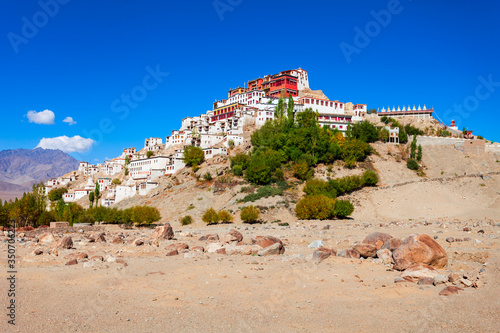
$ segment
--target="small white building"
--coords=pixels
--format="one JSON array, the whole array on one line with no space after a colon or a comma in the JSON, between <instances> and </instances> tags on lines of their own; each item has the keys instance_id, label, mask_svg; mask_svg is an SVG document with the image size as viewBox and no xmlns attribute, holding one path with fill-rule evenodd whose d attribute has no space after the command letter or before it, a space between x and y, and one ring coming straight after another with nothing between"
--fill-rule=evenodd
<instances>
[{"instance_id":1,"label":"small white building","mask_svg":"<svg viewBox=\"0 0 500 333\"><path fill-rule=\"evenodd\" d=\"M99 191L100 190L102 192L108 188L112 183L112 180L109 178L98 178Z\"/></svg>"},{"instance_id":2,"label":"small white building","mask_svg":"<svg viewBox=\"0 0 500 333\"><path fill-rule=\"evenodd\" d=\"M75 195L74 199L75 201L80 199L89 195L92 190L86 189L76 189L74 193Z\"/></svg>"},{"instance_id":3,"label":"small white building","mask_svg":"<svg viewBox=\"0 0 500 333\"><path fill-rule=\"evenodd\" d=\"M63 194L62 198L65 203L74 202L75 200L75 193L66 193L64 194Z\"/></svg>"},{"instance_id":4,"label":"small white building","mask_svg":"<svg viewBox=\"0 0 500 333\"><path fill-rule=\"evenodd\" d=\"M115 198L104 198L102 199L101 200L101 205L105 207L109 207L115 203Z\"/></svg>"},{"instance_id":5,"label":"small white building","mask_svg":"<svg viewBox=\"0 0 500 333\"><path fill-rule=\"evenodd\" d=\"M85 172L85 171L88 167L89 163L87 162L79 162L79 164L78 171L81 172Z\"/></svg>"},{"instance_id":6,"label":"small white building","mask_svg":"<svg viewBox=\"0 0 500 333\"><path fill-rule=\"evenodd\" d=\"M143 196L147 194L151 189L158 187L158 183L157 182L153 182L147 181L148 182L143 182L139 184L139 195Z\"/></svg>"},{"instance_id":7,"label":"small white building","mask_svg":"<svg viewBox=\"0 0 500 333\"><path fill-rule=\"evenodd\" d=\"M126 185L117 185L116 188L115 203L117 203L125 199L130 198L136 195L137 191L137 188L135 184L128 184Z\"/></svg>"},{"instance_id":8,"label":"small white building","mask_svg":"<svg viewBox=\"0 0 500 333\"><path fill-rule=\"evenodd\" d=\"M169 157L163 156L157 156L149 158L140 159L130 162L129 167L129 171L131 176L134 180L139 179L144 179L148 178L151 174L151 169L164 169L169 161Z\"/></svg>"},{"instance_id":9,"label":"small white building","mask_svg":"<svg viewBox=\"0 0 500 333\"><path fill-rule=\"evenodd\" d=\"M223 147L219 148L207 148L203 149L204 155L205 155L205 159L209 159L214 157L216 155L227 156L227 149L226 147Z\"/></svg>"}]
</instances>

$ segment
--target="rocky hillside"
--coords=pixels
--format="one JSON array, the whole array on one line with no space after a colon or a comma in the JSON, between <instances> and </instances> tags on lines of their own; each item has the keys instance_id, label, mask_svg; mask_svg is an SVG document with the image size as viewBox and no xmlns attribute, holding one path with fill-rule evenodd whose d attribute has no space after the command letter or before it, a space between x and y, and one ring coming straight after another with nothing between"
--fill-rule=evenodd
<instances>
[{"instance_id":1,"label":"rocky hillside","mask_svg":"<svg viewBox=\"0 0 500 333\"><path fill-rule=\"evenodd\" d=\"M59 150L37 148L35 149L24 149L6 150L0 151L0 199L9 199L22 194L25 191L30 190L32 184L62 175L78 168L78 161L69 155Z\"/></svg>"}]
</instances>

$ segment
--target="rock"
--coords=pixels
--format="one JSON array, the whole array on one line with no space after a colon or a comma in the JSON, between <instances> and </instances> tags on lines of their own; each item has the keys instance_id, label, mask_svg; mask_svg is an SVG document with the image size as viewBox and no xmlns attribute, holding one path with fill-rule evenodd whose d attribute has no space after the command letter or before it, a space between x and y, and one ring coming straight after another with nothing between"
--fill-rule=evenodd
<instances>
[{"instance_id":1,"label":"rock","mask_svg":"<svg viewBox=\"0 0 500 333\"><path fill-rule=\"evenodd\" d=\"M151 243L152 246L159 247L159 244L158 239L153 239Z\"/></svg>"},{"instance_id":2,"label":"rock","mask_svg":"<svg viewBox=\"0 0 500 333\"><path fill-rule=\"evenodd\" d=\"M464 289L453 286L449 286L445 288L439 293L439 295L446 296L457 294L458 294L459 291L464 291L462 290Z\"/></svg>"},{"instance_id":3,"label":"rock","mask_svg":"<svg viewBox=\"0 0 500 333\"><path fill-rule=\"evenodd\" d=\"M326 248L325 247L321 247L319 248L313 252L313 256L312 259L315 264L318 264L324 260L332 255L336 255L336 254L335 250Z\"/></svg>"},{"instance_id":4,"label":"rock","mask_svg":"<svg viewBox=\"0 0 500 333\"><path fill-rule=\"evenodd\" d=\"M367 258L372 257L372 258L376 257L377 249L378 248L374 245L370 244L357 244L352 246L352 248L358 252L359 252L360 256L364 258Z\"/></svg>"},{"instance_id":5,"label":"rock","mask_svg":"<svg viewBox=\"0 0 500 333\"><path fill-rule=\"evenodd\" d=\"M116 262L116 258L111 255L107 255L105 258L106 263L107 262L111 262L109 263L113 262Z\"/></svg>"},{"instance_id":6,"label":"rock","mask_svg":"<svg viewBox=\"0 0 500 333\"><path fill-rule=\"evenodd\" d=\"M133 243L135 246L142 246L144 243L144 241L140 239L135 239Z\"/></svg>"},{"instance_id":7,"label":"rock","mask_svg":"<svg viewBox=\"0 0 500 333\"><path fill-rule=\"evenodd\" d=\"M178 255L178 251L174 249L166 253L166 256L171 256Z\"/></svg>"},{"instance_id":8,"label":"rock","mask_svg":"<svg viewBox=\"0 0 500 333\"><path fill-rule=\"evenodd\" d=\"M43 244L47 244L52 243L55 239L52 233L48 232L39 236L38 239L39 243Z\"/></svg>"},{"instance_id":9,"label":"rock","mask_svg":"<svg viewBox=\"0 0 500 333\"><path fill-rule=\"evenodd\" d=\"M128 265L124 259L122 258L117 258L115 262L121 264L125 265L123 266L128 266Z\"/></svg>"},{"instance_id":10,"label":"rock","mask_svg":"<svg viewBox=\"0 0 500 333\"><path fill-rule=\"evenodd\" d=\"M71 237L70 236L66 236L60 239L52 245L53 248L62 249L71 249L73 246L73 242Z\"/></svg>"},{"instance_id":11,"label":"rock","mask_svg":"<svg viewBox=\"0 0 500 333\"><path fill-rule=\"evenodd\" d=\"M431 266L424 264L420 263L418 264L414 264L409 267L404 271L402 272L401 277L406 278L412 279L413 281L417 281L422 278L426 278L426 277L434 279L439 273Z\"/></svg>"},{"instance_id":12,"label":"rock","mask_svg":"<svg viewBox=\"0 0 500 333\"><path fill-rule=\"evenodd\" d=\"M196 246L190 249L192 250L190 251L202 253L205 252L203 247L199 246Z\"/></svg>"},{"instance_id":13,"label":"rock","mask_svg":"<svg viewBox=\"0 0 500 333\"><path fill-rule=\"evenodd\" d=\"M220 242L225 243L239 242L242 241L243 237L241 233L234 229L232 229L229 233L225 235L220 238Z\"/></svg>"},{"instance_id":14,"label":"rock","mask_svg":"<svg viewBox=\"0 0 500 333\"><path fill-rule=\"evenodd\" d=\"M466 225L463 229L463 231L468 232L472 231L471 230L471 228L467 226Z\"/></svg>"},{"instance_id":15,"label":"rock","mask_svg":"<svg viewBox=\"0 0 500 333\"><path fill-rule=\"evenodd\" d=\"M205 241L214 242L218 242L219 240L219 238L218 234L210 234L203 236L199 238L199 241Z\"/></svg>"},{"instance_id":16,"label":"rock","mask_svg":"<svg viewBox=\"0 0 500 333\"><path fill-rule=\"evenodd\" d=\"M360 257L360 253L354 249L345 249L347 250L343 250L338 253L337 254L338 257L353 258L359 259Z\"/></svg>"},{"instance_id":17,"label":"rock","mask_svg":"<svg viewBox=\"0 0 500 333\"><path fill-rule=\"evenodd\" d=\"M160 226L156 227L151 236L152 239L173 239L174 237L174 233L172 228L169 223L166 223L162 226Z\"/></svg>"},{"instance_id":18,"label":"rock","mask_svg":"<svg viewBox=\"0 0 500 333\"><path fill-rule=\"evenodd\" d=\"M465 242L469 242L472 241L472 238L468 237L466 237L463 239Z\"/></svg>"},{"instance_id":19,"label":"rock","mask_svg":"<svg viewBox=\"0 0 500 333\"><path fill-rule=\"evenodd\" d=\"M280 243L283 247L283 253L284 251L284 246L281 240L275 237L271 236L257 236L253 239L252 240L252 244L258 245L263 248L265 248L274 244L275 243Z\"/></svg>"},{"instance_id":20,"label":"rock","mask_svg":"<svg viewBox=\"0 0 500 333\"><path fill-rule=\"evenodd\" d=\"M312 242L308 245L308 248L319 248L324 246L323 241L321 240L316 240Z\"/></svg>"},{"instance_id":21,"label":"rock","mask_svg":"<svg viewBox=\"0 0 500 333\"><path fill-rule=\"evenodd\" d=\"M482 229L481 229L477 232L480 234L484 234L486 232Z\"/></svg>"},{"instance_id":22,"label":"rock","mask_svg":"<svg viewBox=\"0 0 500 333\"><path fill-rule=\"evenodd\" d=\"M225 247L226 254L231 255L251 255L258 254L258 252L263 248L258 245L230 245Z\"/></svg>"},{"instance_id":23,"label":"rock","mask_svg":"<svg viewBox=\"0 0 500 333\"><path fill-rule=\"evenodd\" d=\"M283 245L280 243L274 243L274 244L265 248L261 250L257 253L259 256L276 255L282 254L284 251Z\"/></svg>"},{"instance_id":24,"label":"rock","mask_svg":"<svg viewBox=\"0 0 500 333\"><path fill-rule=\"evenodd\" d=\"M390 239L392 238L392 236L386 233L376 232L374 232L370 234L361 242L365 244L370 244L375 246L377 250L381 249L384 244Z\"/></svg>"},{"instance_id":25,"label":"rock","mask_svg":"<svg viewBox=\"0 0 500 333\"><path fill-rule=\"evenodd\" d=\"M407 279L400 276L396 276L394 279L394 283L409 282L414 282L410 279Z\"/></svg>"},{"instance_id":26,"label":"rock","mask_svg":"<svg viewBox=\"0 0 500 333\"><path fill-rule=\"evenodd\" d=\"M419 279L417 282L418 285L433 285L434 281L434 279L429 277L426 277Z\"/></svg>"},{"instance_id":27,"label":"rock","mask_svg":"<svg viewBox=\"0 0 500 333\"><path fill-rule=\"evenodd\" d=\"M58 256L58 252L57 249L52 249L51 251L50 249L50 254L56 256Z\"/></svg>"},{"instance_id":28,"label":"rock","mask_svg":"<svg viewBox=\"0 0 500 333\"><path fill-rule=\"evenodd\" d=\"M68 263L67 261L65 265L74 265L78 264L78 261L75 259L71 259L73 260L69 260Z\"/></svg>"},{"instance_id":29,"label":"rock","mask_svg":"<svg viewBox=\"0 0 500 333\"><path fill-rule=\"evenodd\" d=\"M473 284L473 282L467 279L462 278L461 280L460 278L460 283L466 287L471 287Z\"/></svg>"},{"instance_id":30,"label":"rock","mask_svg":"<svg viewBox=\"0 0 500 333\"><path fill-rule=\"evenodd\" d=\"M169 245L165 248L167 251L171 251L175 250L179 252L183 250L185 250L189 249L189 246L185 243L174 243Z\"/></svg>"},{"instance_id":31,"label":"rock","mask_svg":"<svg viewBox=\"0 0 500 333\"><path fill-rule=\"evenodd\" d=\"M448 277L448 281L454 284L458 283L460 280L460 276L456 273L450 273Z\"/></svg>"},{"instance_id":32,"label":"rock","mask_svg":"<svg viewBox=\"0 0 500 333\"><path fill-rule=\"evenodd\" d=\"M444 284L444 283L448 282L448 276L439 274L434 277L433 285L435 285L435 286L440 284Z\"/></svg>"},{"instance_id":33,"label":"rock","mask_svg":"<svg viewBox=\"0 0 500 333\"><path fill-rule=\"evenodd\" d=\"M448 237L444 240L449 243L455 242L455 239L452 237Z\"/></svg>"},{"instance_id":34,"label":"rock","mask_svg":"<svg viewBox=\"0 0 500 333\"><path fill-rule=\"evenodd\" d=\"M91 243L95 242L95 238L93 237L86 237L85 240L90 243Z\"/></svg>"},{"instance_id":35,"label":"rock","mask_svg":"<svg viewBox=\"0 0 500 333\"><path fill-rule=\"evenodd\" d=\"M393 262L392 253L389 249L381 249L376 252L377 257L381 259L382 260L384 264L390 264Z\"/></svg>"},{"instance_id":36,"label":"rock","mask_svg":"<svg viewBox=\"0 0 500 333\"><path fill-rule=\"evenodd\" d=\"M95 241L99 242L106 243L105 233L101 233L96 236L94 236Z\"/></svg>"},{"instance_id":37,"label":"rock","mask_svg":"<svg viewBox=\"0 0 500 333\"><path fill-rule=\"evenodd\" d=\"M80 260L88 257L87 253L81 252L74 252L76 253L72 253L65 256L64 259L75 259Z\"/></svg>"},{"instance_id":38,"label":"rock","mask_svg":"<svg viewBox=\"0 0 500 333\"><path fill-rule=\"evenodd\" d=\"M114 244L123 244L123 240L122 237L121 237L117 235L118 236L114 236L112 242Z\"/></svg>"},{"instance_id":39,"label":"rock","mask_svg":"<svg viewBox=\"0 0 500 333\"><path fill-rule=\"evenodd\" d=\"M43 251L38 249L34 251L33 250L33 255L39 255L43 254Z\"/></svg>"},{"instance_id":40,"label":"rock","mask_svg":"<svg viewBox=\"0 0 500 333\"><path fill-rule=\"evenodd\" d=\"M401 239L397 238L391 238L387 240L381 248L382 249L387 249L391 251L393 251L402 245L402 243Z\"/></svg>"},{"instance_id":41,"label":"rock","mask_svg":"<svg viewBox=\"0 0 500 333\"><path fill-rule=\"evenodd\" d=\"M218 254L221 254L226 255L227 253L225 248L220 248L216 250L217 255Z\"/></svg>"},{"instance_id":42,"label":"rock","mask_svg":"<svg viewBox=\"0 0 500 333\"><path fill-rule=\"evenodd\" d=\"M207 259L211 258L207 255L203 253L197 252L187 252L189 253L184 253L184 257L185 259L189 258L202 259Z\"/></svg>"},{"instance_id":43,"label":"rock","mask_svg":"<svg viewBox=\"0 0 500 333\"><path fill-rule=\"evenodd\" d=\"M393 251L394 269L403 270L416 263L422 263L438 268L442 268L447 264L448 258L444 249L434 240L429 236L425 234L413 234L406 238L401 246Z\"/></svg>"},{"instance_id":44,"label":"rock","mask_svg":"<svg viewBox=\"0 0 500 333\"><path fill-rule=\"evenodd\" d=\"M209 253L216 253L219 249L223 249L224 245L225 244L219 243L209 243L205 248L206 252Z\"/></svg>"},{"instance_id":45,"label":"rock","mask_svg":"<svg viewBox=\"0 0 500 333\"><path fill-rule=\"evenodd\" d=\"M104 258L101 256L94 255L96 256L92 256L91 255L90 260L97 261L104 261Z\"/></svg>"}]
</instances>

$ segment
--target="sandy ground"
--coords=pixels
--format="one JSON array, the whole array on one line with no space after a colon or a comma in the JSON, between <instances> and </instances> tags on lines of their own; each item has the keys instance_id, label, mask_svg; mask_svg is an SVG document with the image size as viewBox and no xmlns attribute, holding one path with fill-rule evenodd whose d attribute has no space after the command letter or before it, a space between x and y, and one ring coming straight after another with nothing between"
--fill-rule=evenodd
<instances>
[{"instance_id":1,"label":"sandy ground","mask_svg":"<svg viewBox=\"0 0 500 333\"><path fill-rule=\"evenodd\" d=\"M230 228L238 227L247 242L255 235L273 235L281 238L287 247L284 255L266 257L211 254L202 258L185 258L181 255L168 257L164 246L177 241L161 241L159 247L75 242L76 249L59 251L58 257L47 254L33 256L33 246L18 244L17 318L15 328L7 324L5 317L0 324L0 331L25 332L156 332L258 332L262 331L297 332L335 331L350 332L498 332L500 319L499 257L500 224L498 220L403 221L385 224L350 221L294 222L291 226L263 225L227 225L176 230L176 239L191 246L208 244L197 240L202 235L209 233L225 234ZM372 231L382 231L401 238L413 233L425 233L436 236L449 255L449 264L441 273L457 272L481 281L479 289L466 288L456 296L438 296L445 285L423 286L412 283L394 283L394 278L401 274L375 259L351 259L331 257L317 265L308 260L313 251L307 244L322 238L326 246L339 250L361 241ZM123 257L127 265L113 262L98 263L93 267L84 267L82 262L72 266L65 266L65 254L82 251L92 255ZM133 238L140 237L147 239L152 230L125 230L110 225L105 231L110 235L122 232ZM444 242L447 236L458 238L470 237L471 241L451 243ZM6 267L6 244L0 253L2 267ZM5 291L2 295L2 304L8 304ZM471 232L461 231L465 225L471 226ZM84 237L74 233L75 241ZM0 276L5 282L5 268ZM322 230L328 223L330 230ZM8 288L3 281L2 289Z\"/></svg>"}]
</instances>

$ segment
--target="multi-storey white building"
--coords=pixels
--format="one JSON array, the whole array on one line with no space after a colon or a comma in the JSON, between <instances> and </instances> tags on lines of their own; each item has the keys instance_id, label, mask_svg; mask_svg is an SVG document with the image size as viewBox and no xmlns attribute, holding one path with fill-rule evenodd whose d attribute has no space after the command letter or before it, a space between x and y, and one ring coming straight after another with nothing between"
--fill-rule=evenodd
<instances>
[{"instance_id":1,"label":"multi-storey white building","mask_svg":"<svg viewBox=\"0 0 500 333\"><path fill-rule=\"evenodd\" d=\"M150 158L140 159L130 162L129 166L129 170L131 177L135 180L140 179L144 179L148 178L151 174L151 169L160 169L165 170L166 165L169 161L169 157L163 156L155 156Z\"/></svg>"}]
</instances>

